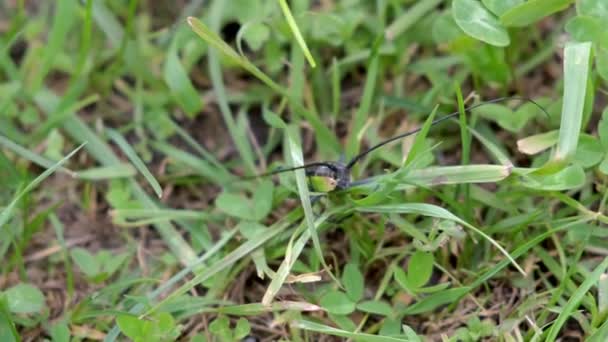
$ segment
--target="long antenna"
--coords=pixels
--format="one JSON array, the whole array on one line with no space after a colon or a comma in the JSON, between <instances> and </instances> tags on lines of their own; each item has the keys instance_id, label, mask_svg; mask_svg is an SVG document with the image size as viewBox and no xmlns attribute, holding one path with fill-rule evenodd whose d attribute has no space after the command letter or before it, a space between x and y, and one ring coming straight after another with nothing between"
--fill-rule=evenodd
<instances>
[{"instance_id":1,"label":"long antenna","mask_svg":"<svg viewBox=\"0 0 608 342\"><path fill-rule=\"evenodd\" d=\"M356 156L351 159L346 166L347 169L349 169L363 157L379 148L397 140L410 136L419 132L422 130L422 127L417 129L398 135L381 142ZM544 112L548 116L549 116L548 112L540 105L536 102L528 98L515 96L505 97L498 98L465 108L464 111L467 112L479 107L489 104L500 102L508 100L524 100L532 103ZM456 111L433 121L430 126L433 126L447 120L458 115L459 115L460 111Z\"/></svg>"},{"instance_id":2,"label":"long antenna","mask_svg":"<svg viewBox=\"0 0 608 342\"><path fill-rule=\"evenodd\" d=\"M301 169L306 169L310 167L318 166L322 166L333 167L333 165L329 163L325 162L314 162L300 166L287 168L283 168L279 167L279 168L269 172L256 175L242 177L241 180L255 179L255 178L271 176L277 174L285 172L298 170Z\"/></svg>"}]
</instances>

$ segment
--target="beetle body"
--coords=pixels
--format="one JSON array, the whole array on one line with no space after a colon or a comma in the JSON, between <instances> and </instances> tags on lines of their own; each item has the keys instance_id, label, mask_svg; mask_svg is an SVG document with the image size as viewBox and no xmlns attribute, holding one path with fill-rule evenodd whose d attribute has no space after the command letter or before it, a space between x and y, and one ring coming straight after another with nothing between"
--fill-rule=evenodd
<instances>
[{"instance_id":1,"label":"beetle body","mask_svg":"<svg viewBox=\"0 0 608 342\"><path fill-rule=\"evenodd\" d=\"M306 170L306 175L308 179L311 190L315 192L327 193L336 190L342 190L347 188L350 184L350 174L348 169L343 163L331 162L323 165L312 167Z\"/></svg>"}]
</instances>

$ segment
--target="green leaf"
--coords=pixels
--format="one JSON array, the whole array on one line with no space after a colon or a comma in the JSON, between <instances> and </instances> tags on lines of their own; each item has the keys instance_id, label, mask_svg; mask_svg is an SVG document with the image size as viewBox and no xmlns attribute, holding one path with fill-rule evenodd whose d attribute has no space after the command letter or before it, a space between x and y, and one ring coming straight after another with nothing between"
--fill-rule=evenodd
<instances>
[{"instance_id":1,"label":"green leaf","mask_svg":"<svg viewBox=\"0 0 608 342\"><path fill-rule=\"evenodd\" d=\"M320 300L320 305L331 314L342 315L346 315L352 313L355 309L355 304L345 293L335 290L331 290L324 295Z\"/></svg>"},{"instance_id":2,"label":"green leaf","mask_svg":"<svg viewBox=\"0 0 608 342\"><path fill-rule=\"evenodd\" d=\"M575 40L580 42L591 41L596 43L600 42L605 34L603 25L600 19L595 17L589 16L578 16L570 19L566 24L565 29Z\"/></svg>"},{"instance_id":3,"label":"green leaf","mask_svg":"<svg viewBox=\"0 0 608 342\"><path fill-rule=\"evenodd\" d=\"M500 16L500 22L507 27L522 27L527 26L549 15L565 9L575 1L573 0L531 0L524 2L517 6L512 8Z\"/></svg>"},{"instance_id":4,"label":"green leaf","mask_svg":"<svg viewBox=\"0 0 608 342\"><path fill-rule=\"evenodd\" d=\"M463 36L464 33L456 23L453 16L448 12L441 15L434 21L432 29L433 40L438 44L447 43L453 42Z\"/></svg>"},{"instance_id":5,"label":"green leaf","mask_svg":"<svg viewBox=\"0 0 608 342\"><path fill-rule=\"evenodd\" d=\"M454 0L452 3L452 10L455 21L463 31L474 38L496 46L506 46L510 44L509 36L507 31L493 14L488 11L479 1L473 0Z\"/></svg>"},{"instance_id":6,"label":"green leaf","mask_svg":"<svg viewBox=\"0 0 608 342\"><path fill-rule=\"evenodd\" d=\"M552 173L548 175L542 174L533 174L527 175L521 180L523 185L532 189L548 191L562 191L579 188L585 184L585 172L581 165L577 164L573 164L555 173Z\"/></svg>"},{"instance_id":7,"label":"green leaf","mask_svg":"<svg viewBox=\"0 0 608 342\"><path fill-rule=\"evenodd\" d=\"M373 334L354 332L338 329L330 326L306 320L297 320L292 323L294 327L308 331L311 331L329 335L343 337L343 340L352 339L356 341L375 342L406 342L410 341L400 337L384 336L380 336Z\"/></svg>"},{"instance_id":8,"label":"green leaf","mask_svg":"<svg viewBox=\"0 0 608 342\"><path fill-rule=\"evenodd\" d=\"M460 287L458 288L454 288L439 292L435 293L424 298L412 305L406 308L402 313L406 315L414 315L423 313L431 311L442 305L453 303L472 289L469 287Z\"/></svg>"},{"instance_id":9,"label":"green leaf","mask_svg":"<svg viewBox=\"0 0 608 342\"><path fill-rule=\"evenodd\" d=\"M209 331L213 334L217 336L222 340L228 341L232 340L232 332L230 328L230 322L227 316L222 315L215 319L209 326Z\"/></svg>"},{"instance_id":10,"label":"green leaf","mask_svg":"<svg viewBox=\"0 0 608 342\"><path fill-rule=\"evenodd\" d=\"M122 314L118 315L116 319L118 326L123 334L133 340L138 340L145 337L144 333L148 324L148 322L141 320L137 317L133 315Z\"/></svg>"},{"instance_id":11,"label":"green leaf","mask_svg":"<svg viewBox=\"0 0 608 342\"><path fill-rule=\"evenodd\" d=\"M267 229L267 227L263 225L256 222L246 221L240 221L236 227L244 237L250 240L255 239L259 234L263 234Z\"/></svg>"},{"instance_id":12,"label":"green leaf","mask_svg":"<svg viewBox=\"0 0 608 342\"><path fill-rule=\"evenodd\" d=\"M51 326L49 333L53 342L70 342L70 335L71 333L66 321L65 320L61 320Z\"/></svg>"},{"instance_id":13,"label":"green leaf","mask_svg":"<svg viewBox=\"0 0 608 342\"><path fill-rule=\"evenodd\" d=\"M77 264L80 269L83 273L89 277L93 277L97 275L101 272L101 266L98 260L90 253L85 249L78 247L71 250L70 254L75 264Z\"/></svg>"},{"instance_id":14,"label":"green leaf","mask_svg":"<svg viewBox=\"0 0 608 342\"><path fill-rule=\"evenodd\" d=\"M598 168L600 172L601 172L605 175L608 175L608 153L604 158L602 162L600 164Z\"/></svg>"},{"instance_id":15,"label":"green leaf","mask_svg":"<svg viewBox=\"0 0 608 342\"><path fill-rule=\"evenodd\" d=\"M274 186L271 180L264 180L260 182L259 186L257 186L252 198L255 215L254 218L256 220L261 220L269 214L272 209L272 203Z\"/></svg>"},{"instance_id":16,"label":"green leaf","mask_svg":"<svg viewBox=\"0 0 608 342\"><path fill-rule=\"evenodd\" d=\"M118 145L138 171L143 175L155 192L160 199L162 196L162 189L160 185L131 146L121 134L117 131L112 129L107 129L108 136Z\"/></svg>"},{"instance_id":17,"label":"green leaf","mask_svg":"<svg viewBox=\"0 0 608 342\"><path fill-rule=\"evenodd\" d=\"M405 290L409 293L413 294L415 291L414 287L409 284L409 280L404 270L399 267L395 266L392 270L395 281Z\"/></svg>"},{"instance_id":18,"label":"green leaf","mask_svg":"<svg viewBox=\"0 0 608 342\"><path fill-rule=\"evenodd\" d=\"M364 278L359 270L357 265L349 263L345 266L344 271L342 277L342 281L345 287L346 292L350 299L351 299L355 302L357 302L363 298L364 292Z\"/></svg>"},{"instance_id":19,"label":"green leaf","mask_svg":"<svg viewBox=\"0 0 608 342\"><path fill-rule=\"evenodd\" d=\"M241 30L243 38L250 48L254 51L258 51L269 38L270 36L270 29L265 24L258 22L251 22L253 23L248 23L242 26Z\"/></svg>"},{"instance_id":20,"label":"green leaf","mask_svg":"<svg viewBox=\"0 0 608 342\"><path fill-rule=\"evenodd\" d=\"M604 0L581 0L577 2L577 7L579 14L584 15L596 16L596 17L600 18L605 22L608 18L608 3Z\"/></svg>"},{"instance_id":21,"label":"green leaf","mask_svg":"<svg viewBox=\"0 0 608 342\"><path fill-rule=\"evenodd\" d=\"M371 300L369 301L365 301L357 304L356 308L361 311L374 314L390 317L393 315L393 310L391 306L387 303L383 301L375 300Z\"/></svg>"},{"instance_id":22,"label":"green leaf","mask_svg":"<svg viewBox=\"0 0 608 342\"><path fill-rule=\"evenodd\" d=\"M239 340L245 338L250 332L251 328L248 320L242 317L237 321L234 331L234 338Z\"/></svg>"},{"instance_id":23,"label":"green leaf","mask_svg":"<svg viewBox=\"0 0 608 342\"><path fill-rule=\"evenodd\" d=\"M559 135L559 131L556 130L548 132L530 136L517 141L517 146L519 151L526 154L533 155L541 152L553 146L557 143Z\"/></svg>"},{"instance_id":24,"label":"green leaf","mask_svg":"<svg viewBox=\"0 0 608 342\"><path fill-rule=\"evenodd\" d=\"M16 329L14 321L10 311L8 302L5 293L0 292L0 341L15 342L20 341L19 334Z\"/></svg>"},{"instance_id":25,"label":"green leaf","mask_svg":"<svg viewBox=\"0 0 608 342\"><path fill-rule=\"evenodd\" d=\"M260 184L258 188L254 193L251 200L240 194L225 192L222 193L216 198L215 203L218 208L227 214L231 216L247 220L258 221L264 218L269 213L272 208L273 185L272 182L268 180L264 180Z\"/></svg>"},{"instance_id":26,"label":"green leaf","mask_svg":"<svg viewBox=\"0 0 608 342\"><path fill-rule=\"evenodd\" d=\"M552 159L556 161L566 160L573 155L576 151L583 119L583 112L588 81L589 67L589 59L591 51L591 43L576 43L570 42L566 44L564 51L564 92L558 144L557 149Z\"/></svg>"},{"instance_id":27,"label":"green leaf","mask_svg":"<svg viewBox=\"0 0 608 342\"><path fill-rule=\"evenodd\" d=\"M557 318L552 325L547 336L546 341L555 341L559 332L564 324L572 315L578 307L584 296L588 294L591 288L595 286L608 267L608 257L606 257L593 271L586 276L584 282L574 291L566 304L561 309Z\"/></svg>"},{"instance_id":28,"label":"green leaf","mask_svg":"<svg viewBox=\"0 0 608 342\"><path fill-rule=\"evenodd\" d=\"M601 120L599 121L598 126L598 133L600 140L601 143L605 151L608 151L608 107L606 107L603 111Z\"/></svg>"},{"instance_id":29,"label":"green leaf","mask_svg":"<svg viewBox=\"0 0 608 342\"><path fill-rule=\"evenodd\" d=\"M168 86L172 96L189 117L193 117L201 111L203 106L200 96L192 84L187 73L178 57L177 45L174 42L167 53L167 59L164 64L163 73L164 79Z\"/></svg>"},{"instance_id":30,"label":"green leaf","mask_svg":"<svg viewBox=\"0 0 608 342\"><path fill-rule=\"evenodd\" d=\"M595 52L596 58L596 68L598 72L598 73L604 80L608 81L608 47L598 46Z\"/></svg>"},{"instance_id":31,"label":"green leaf","mask_svg":"<svg viewBox=\"0 0 608 342\"><path fill-rule=\"evenodd\" d=\"M499 16L503 14L510 9L524 2L524 0L482 0L482 2L485 6L489 10L495 15Z\"/></svg>"},{"instance_id":32,"label":"green leaf","mask_svg":"<svg viewBox=\"0 0 608 342\"><path fill-rule=\"evenodd\" d=\"M45 298L43 294L36 286L25 283L20 283L5 291L4 293L8 302L9 311L16 313L35 313L39 312L46 307L45 302Z\"/></svg>"},{"instance_id":33,"label":"green leaf","mask_svg":"<svg viewBox=\"0 0 608 342\"><path fill-rule=\"evenodd\" d=\"M269 110L267 109L263 111L263 118L265 122L271 126L277 128L284 129L286 128L286 124L285 123L281 118L281 117Z\"/></svg>"},{"instance_id":34,"label":"green leaf","mask_svg":"<svg viewBox=\"0 0 608 342\"><path fill-rule=\"evenodd\" d=\"M504 129L514 133L520 132L529 121L536 116L538 112L533 110L529 107L521 108L515 112L505 106L497 104L487 104L481 108L473 110L473 112L483 117L494 121Z\"/></svg>"},{"instance_id":35,"label":"green leaf","mask_svg":"<svg viewBox=\"0 0 608 342\"><path fill-rule=\"evenodd\" d=\"M407 275L408 281L409 286L416 288L421 287L429 281L433 271L434 255L431 253L420 251L416 251L411 257L408 263L408 271Z\"/></svg>"},{"instance_id":36,"label":"green leaf","mask_svg":"<svg viewBox=\"0 0 608 342\"><path fill-rule=\"evenodd\" d=\"M573 158L575 162L579 164L584 168L589 168L594 166L600 163L603 159L606 151L605 151L600 142L596 137L586 134L582 134L579 141L576 152Z\"/></svg>"}]
</instances>

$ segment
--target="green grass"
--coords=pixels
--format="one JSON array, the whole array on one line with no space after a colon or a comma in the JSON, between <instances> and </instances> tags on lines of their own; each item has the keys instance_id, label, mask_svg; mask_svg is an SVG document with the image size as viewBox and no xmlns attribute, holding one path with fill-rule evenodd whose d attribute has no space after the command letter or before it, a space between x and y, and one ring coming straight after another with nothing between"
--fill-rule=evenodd
<instances>
[{"instance_id":1,"label":"green grass","mask_svg":"<svg viewBox=\"0 0 608 342\"><path fill-rule=\"evenodd\" d=\"M324 338L358 341L555 341L569 337L592 341L608 340L608 234L608 110L605 106L608 80L608 11L602 0L512 1L442 0L400 1L331 0L327 1L207 1L171 2L64 0L27 6L21 1L0 4L0 258L0 340L103 341L239 341L248 336L261 340L314 341ZM373 151L354 166L351 177L364 183L314 199L303 169L259 180L242 177L316 161L347 160L389 137L419 127L421 133ZM546 113L518 98L465 110L468 106L510 94L531 99L545 107ZM429 123L453 111L458 117L432 127Z\"/></svg>"}]
</instances>

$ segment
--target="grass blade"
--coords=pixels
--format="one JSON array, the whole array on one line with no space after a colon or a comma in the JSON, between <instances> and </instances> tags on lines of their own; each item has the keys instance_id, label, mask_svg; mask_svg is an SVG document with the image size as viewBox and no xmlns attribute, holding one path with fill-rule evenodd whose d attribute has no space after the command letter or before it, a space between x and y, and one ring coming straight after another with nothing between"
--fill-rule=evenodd
<instances>
[{"instance_id":1,"label":"grass blade","mask_svg":"<svg viewBox=\"0 0 608 342\"><path fill-rule=\"evenodd\" d=\"M314 59L295 21L290 10L286 0L279 0L279 4L287 22L289 27L291 30L298 44L302 50L311 67L315 68L316 64Z\"/></svg>"},{"instance_id":2,"label":"grass blade","mask_svg":"<svg viewBox=\"0 0 608 342\"><path fill-rule=\"evenodd\" d=\"M159 198L163 197L162 196L162 189L160 185L133 149L120 133L112 129L107 129L107 133L110 138L114 141L125 154L129 159L136 169L141 173L151 186Z\"/></svg>"},{"instance_id":3,"label":"grass blade","mask_svg":"<svg viewBox=\"0 0 608 342\"><path fill-rule=\"evenodd\" d=\"M218 50L233 62L248 71L257 78L274 91L289 100L297 114L310 122L314 129L319 141L329 145L335 151L339 151L339 144L337 139L318 117L312 114L302 106L302 104L294 100L292 96L287 89L275 82L252 63L244 57L240 55L205 25L199 20L190 16L187 20L193 31L207 43Z\"/></svg>"},{"instance_id":4,"label":"grass blade","mask_svg":"<svg viewBox=\"0 0 608 342\"><path fill-rule=\"evenodd\" d=\"M546 341L555 341L559 332L564 324L571 316L574 311L578 306L583 298L593 286L597 285L600 278L608 267L608 257L602 261L576 290L562 309L559 315L552 325L547 336Z\"/></svg>"},{"instance_id":5,"label":"grass blade","mask_svg":"<svg viewBox=\"0 0 608 342\"><path fill-rule=\"evenodd\" d=\"M290 324L294 327L305 330L315 332L336 336L352 339L359 341L380 342L404 342L411 341L407 338L393 337L356 332L352 332L336 328L318 323L307 320L298 320Z\"/></svg>"},{"instance_id":6,"label":"grass blade","mask_svg":"<svg viewBox=\"0 0 608 342\"><path fill-rule=\"evenodd\" d=\"M581 129L589 69L589 64L591 49L591 42L577 43L570 42L566 44L564 62L564 92L562 112L557 150L552 159L556 161L564 160L572 156L576 151L578 141Z\"/></svg>"},{"instance_id":7,"label":"grass blade","mask_svg":"<svg viewBox=\"0 0 608 342\"><path fill-rule=\"evenodd\" d=\"M57 170L69 159L75 154L83 147L87 144L84 142L65 157L53 165L38 176L16 195L10 203L0 213L0 228L4 226L8 221L11 217L14 208L23 196L34 188L49 176Z\"/></svg>"},{"instance_id":8,"label":"grass blade","mask_svg":"<svg viewBox=\"0 0 608 342\"><path fill-rule=\"evenodd\" d=\"M404 204L394 204L366 207L360 207L355 209L362 212L391 213L404 213L424 215L453 221L458 223L474 231L496 247L517 269L522 275L526 276L525 272L501 245L482 231L456 216L447 210L443 208L434 205L423 203L408 203Z\"/></svg>"},{"instance_id":9,"label":"grass blade","mask_svg":"<svg viewBox=\"0 0 608 342\"><path fill-rule=\"evenodd\" d=\"M8 149L11 150L21 157L47 169L52 167L56 163L48 159L35 153L20 145L1 135L0 136L0 146L3 146ZM66 173L73 177L77 174L76 173L62 166L59 166L58 170Z\"/></svg>"}]
</instances>

